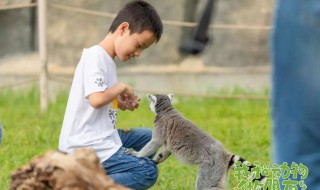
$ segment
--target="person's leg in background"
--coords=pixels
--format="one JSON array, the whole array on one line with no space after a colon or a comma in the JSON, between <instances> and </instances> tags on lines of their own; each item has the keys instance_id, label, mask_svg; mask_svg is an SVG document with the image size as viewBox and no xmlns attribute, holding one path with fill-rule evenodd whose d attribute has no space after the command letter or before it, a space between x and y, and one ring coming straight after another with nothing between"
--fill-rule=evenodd
<instances>
[{"instance_id":1,"label":"person's leg in background","mask_svg":"<svg viewBox=\"0 0 320 190\"><path fill-rule=\"evenodd\" d=\"M116 182L120 184L137 190L142 189L146 189L152 186L156 182L158 175L158 169L151 159L147 158L139 158L125 153L126 148L132 148L138 151L144 147L151 139L152 135L151 129L145 128L137 128L130 130L118 130L123 146L112 156L109 159L102 163L103 168L106 170L108 176Z\"/></svg>"},{"instance_id":2,"label":"person's leg in background","mask_svg":"<svg viewBox=\"0 0 320 190\"><path fill-rule=\"evenodd\" d=\"M308 167L309 173L307 177L304 181L309 189L320 189L320 86L320 1L316 0L278 0L275 11L274 30L272 36L272 61L273 65L272 84L272 112L273 130L272 143L273 163L280 164L287 162L290 168L292 162L299 164L301 163Z\"/></svg>"}]
</instances>

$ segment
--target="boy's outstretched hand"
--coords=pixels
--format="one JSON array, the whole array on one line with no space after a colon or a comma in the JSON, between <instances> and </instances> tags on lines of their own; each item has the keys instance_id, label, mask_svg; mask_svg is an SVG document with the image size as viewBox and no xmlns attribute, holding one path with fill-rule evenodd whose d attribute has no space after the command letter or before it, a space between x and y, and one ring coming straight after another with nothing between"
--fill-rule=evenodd
<instances>
[{"instance_id":1,"label":"boy's outstretched hand","mask_svg":"<svg viewBox=\"0 0 320 190\"><path fill-rule=\"evenodd\" d=\"M130 97L126 94L122 94L124 95L118 97L118 107L119 109L125 111L123 110L128 110L133 111L133 110L138 108L139 107L140 97L135 91L134 96Z\"/></svg>"}]
</instances>

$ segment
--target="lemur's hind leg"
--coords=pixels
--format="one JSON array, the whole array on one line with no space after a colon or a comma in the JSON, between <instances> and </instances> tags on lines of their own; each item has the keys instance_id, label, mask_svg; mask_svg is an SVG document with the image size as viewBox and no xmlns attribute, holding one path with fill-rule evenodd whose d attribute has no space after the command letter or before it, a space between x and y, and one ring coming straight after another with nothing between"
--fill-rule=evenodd
<instances>
[{"instance_id":1,"label":"lemur's hind leg","mask_svg":"<svg viewBox=\"0 0 320 190\"><path fill-rule=\"evenodd\" d=\"M158 164L166 160L171 154L171 152L167 149L165 145L163 145L160 150L158 154L157 155L153 160L156 164Z\"/></svg>"},{"instance_id":2,"label":"lemur's hind leg","mask_svg":"<svg viewBox=\"0 0 320 190\"><path fill-rule=\"evenodd\" d=\"M196 190L225 190L226 186L226 170L225 165L221 162L215 162L214 164L212 160L208 161L206 161L199 164L196 185Z\"/></svg>"}]
</instances>

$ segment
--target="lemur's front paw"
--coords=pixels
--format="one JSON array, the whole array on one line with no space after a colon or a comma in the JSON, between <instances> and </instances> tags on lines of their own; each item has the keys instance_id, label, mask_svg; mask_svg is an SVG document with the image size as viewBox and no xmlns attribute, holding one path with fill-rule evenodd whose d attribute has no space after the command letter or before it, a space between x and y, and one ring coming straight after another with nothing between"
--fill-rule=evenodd
<instances>
[{"instance_id":1,"label":"lemur's front paw","mask_svg":"<svg viewBox=\"0 0 320 190\"><path fill-rule=\"evenodd\" d=\"M125 151L126 154L130 154L136 156L138 156L138 152L131 148L130 148L126 150Z\"/></svg>"}]
</instances>

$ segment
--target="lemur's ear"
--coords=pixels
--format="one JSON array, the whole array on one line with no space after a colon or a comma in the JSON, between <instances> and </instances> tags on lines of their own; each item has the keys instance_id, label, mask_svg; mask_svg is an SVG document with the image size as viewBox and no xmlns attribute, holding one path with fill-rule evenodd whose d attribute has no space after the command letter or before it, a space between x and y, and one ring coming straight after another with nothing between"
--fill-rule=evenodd
<instances>
[{"instance_id":1,"label":"lemur's ear","mask_svg":"<svg viewBox=\"0 0 320 190\"><path fill-rule=\"evenodd\" d=\"M169 94L168 95L168 96L171 102L172 102L174 95L175 94L171 93Z\"/></svg>"},{"instance_id":2,"label":"lemur's ear","mask_svg":"<svg viewBox=\"0 0 320 190\"><path fill-rule=\"evenodd\" d=\"M156 103L156 96L149 94L147 94L148 99L153 103Z\"/></svg>"}]
</instances>

